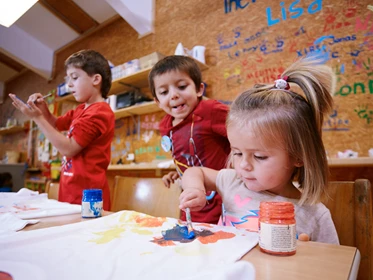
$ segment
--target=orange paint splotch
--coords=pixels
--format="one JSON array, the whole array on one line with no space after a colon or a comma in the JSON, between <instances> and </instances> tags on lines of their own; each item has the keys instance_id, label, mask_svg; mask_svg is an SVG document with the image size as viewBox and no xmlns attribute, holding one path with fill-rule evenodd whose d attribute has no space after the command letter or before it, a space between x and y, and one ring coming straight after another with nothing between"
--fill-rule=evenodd
<instances>
[{"instance_id":1,"label":"orange paint splotch","mask_svg":"<svg viewBox=\"0 0 373 280\"><path fill-rule=\"evenodd\" d=\"M218 231L213 234L214 235L203 236L199 236L197 237L199 241L203 244L215 243L220 240L234 238L236 235L232 233L222 231Z\"/></svg>"},{"instance_id":2,"label":"orange paint splotch","mask_svg":"<svg viewBox=\"0 0 373 280\"><path fill-rule=\"evenodd\" d=\"M175 246L176 244L171 240L164 240L164 238L159 238L153 237L153 240L150 242L156 243L156 244L164 247L169 246Z\"/></svg>"},{"instance_id":3,"label":"orange paint splotch","mask_svg":"<svg viewBox=\"0 0 373 280\"><path fill-rule=\"evenodd\" d=\"M154 217L150 216L142 217L139 216L135 217L135 220L138 225L145 227L160 227L165 222L167 218L165 217Z\"/></svg>"}]
</instances>

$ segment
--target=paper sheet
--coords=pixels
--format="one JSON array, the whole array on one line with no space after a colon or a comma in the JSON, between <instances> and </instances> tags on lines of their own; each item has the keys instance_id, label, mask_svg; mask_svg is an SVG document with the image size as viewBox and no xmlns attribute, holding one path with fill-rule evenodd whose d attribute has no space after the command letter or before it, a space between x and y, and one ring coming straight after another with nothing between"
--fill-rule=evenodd
<instances>
[{"instance_id":1,"label":"paper sheet","mask_svg":"<svg viewBox=\"0 0 373 280\"><path fill-rule=\"evenodd\" d=\"M211 235L200 237L188 243L183 243L171 241L160 242L162 231L174 227L178 220L171 218L158 218L131 211L121 211L105 217L63 226L24 232L18 232L6 238L0 240L0 271L4 271L10 274L19 273L20 268L25 274L18 279L62 279L159 279L163 280L172 279L206 279L206 275L214 275L215 271L226 270L228 278L218 278L227 280L232 272L231 265L238 260L258 243L258 234L230 227L224 227L194 223L193 226L196 231L210 231ZM241 271L251 271L251 274L243 275L247 279L254 279L249 275L254 275L253 268L248 265Z\"/></svg>"}]
</instances>

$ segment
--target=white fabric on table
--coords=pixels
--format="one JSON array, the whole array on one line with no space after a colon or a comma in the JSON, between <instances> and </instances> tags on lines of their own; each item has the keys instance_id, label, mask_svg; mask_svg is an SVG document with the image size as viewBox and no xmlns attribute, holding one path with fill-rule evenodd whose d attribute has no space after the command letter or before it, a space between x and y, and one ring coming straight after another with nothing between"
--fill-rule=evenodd
<instances>
[{"instance_id":1,"label":"white fabric on table","mask_svg":"<svg viewBox=\"0 0 373 280\"><path fill-rule=\"evenodd\" d=\"M244 264L233 264L238 260L258 243L258 234L230 227L193 223L194 231L209 230L214 234L206 237L199 237L188 243L182 243L174 241L167 242L161 245L151 242L156 239L162 237L162 231L173 228L179 220L171 218L157 218L131 211L121 211L108 216L78 223L25 232L18 232L6 238L0 238L0 271L4 271L10 274L14 271L27 266L30 272L18 279L33 279L32 271L38 271L39 278L59 280L66 279L150 279L154 280L181 279L195 279L207 279L203 275L215 275L220 274L227 277L218 279L229 279L229 275L237 275L243 279L252 279L253 272L251 267Z\"/></svg>"},{"instance_id":2,"label":"white fabric on table","mask_svg":"<svg viewBox=\"0 0 373 280\"><path fill-rule=\"evenodd\" d=\"M77 213L81 213L81 205L78 205L61 202L48 198L46 193L39 194L38 192L29 190L24 188L15 193L0 193L0 215L7 213L13 213L17 217L23 219L29 219L47 217L52 216L73 214ZM1 230L1 223L0 228Z\"/></svg>"}]
</instances>

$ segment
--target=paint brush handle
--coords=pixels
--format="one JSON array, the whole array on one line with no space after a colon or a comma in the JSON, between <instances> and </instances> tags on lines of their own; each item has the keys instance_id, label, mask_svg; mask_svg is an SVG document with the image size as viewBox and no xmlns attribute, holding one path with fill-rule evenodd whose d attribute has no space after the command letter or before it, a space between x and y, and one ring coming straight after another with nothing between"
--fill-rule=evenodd
<instances>
[{"instance_id":1,"label":"paint brush handle","mask_svg":"<svg viewBox=\"0 0 373 280\"><path fill-rule=\"evenodd\" d=\"M225 226L226 226L226 211L223 203L222 205L222 216L221 214L222 218L222 225Z\"/></svg>"},{"instance_id":2,"label":"paint brush handle","mask_svg":"<svg viewBox=\"0 0 373 280\"><path fill-rule=\"evenodd\" d=\"M185 209L186 214L186 218L188 230L191 231L193 230L191 218L190 209L188 208Z\"/></svg>"},{"instance_id":3,"label":"paint brush handle","mask_svg":"<svg viewBox=\"0 0 373 280\"><path fill-rule=\"evenodd\" d=\"M45 99L48 97L52 95L52 93L50 93L48 94L43 96L42 98ZM37 100L35 100L34 102L36 105L37 101Z\"/></svg>"}]
</instances>

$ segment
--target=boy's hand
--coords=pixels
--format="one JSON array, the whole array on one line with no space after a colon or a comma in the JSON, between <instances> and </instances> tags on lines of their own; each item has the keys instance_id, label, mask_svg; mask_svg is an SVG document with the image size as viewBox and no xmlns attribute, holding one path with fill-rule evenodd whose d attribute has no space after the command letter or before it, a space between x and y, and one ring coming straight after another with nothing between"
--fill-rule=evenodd
<instances>
[{"instance_id":1,"label":"boy's hand","mask_svg":"<svg viewBox=\"0 0 373 280\"><path fill-rule=\"evenodd\" d=\"M179 198L180 202L179 208L181 209L190 208L191 211L199 211L205 207L206 203L206 194L204 190L197 188L189 188L184 190L181 194Z\"/></svg>"},{"instance_id":2,"label":"boy's hand","mask_svg":"<svg viewBox=\"0 0 373 280\"><path fill-rule=\"evenodd\" d=\"M179 174L175 171L171 171L171 172L166 175L165 174L162 178L162 182L163 181L165 186L168 188L170 188L171 183L175 183L175 181L179 178Z\"/></svg>"},{"instance_id":3,"label":"boy's hand","mask_svg":"<svg viewBox=\"0 0 373 280\"><path fill-rule=\"evenodd\" d=\"M42 116L43 113L42 112L33 101L30 100L31 96L27 102L27 103L24 102L15 95L13 94L9 94L9 96L12 100L13 101L12 103L14 107L15 107L23 113L23 114L32 119L37 117ZM41 94L38 95L42 96Z\"/></svg>"},{"instance_id":4,"label":"boy's hand","mask_svg":"<svg viewBox=\"0 0 373 280\"><path fill-rule=\"evenodd\" d=\"M41 93L35 93L31 95L30 95L28 100L27 103L29 102L33 102L42 112L43 116L47 118L49 116L50 112L43 96Z\"/></svg>"}]
</instances>

